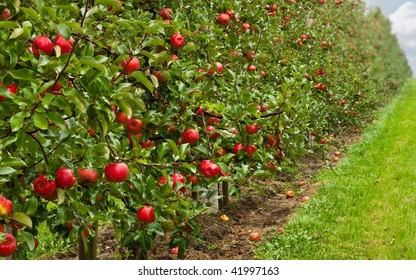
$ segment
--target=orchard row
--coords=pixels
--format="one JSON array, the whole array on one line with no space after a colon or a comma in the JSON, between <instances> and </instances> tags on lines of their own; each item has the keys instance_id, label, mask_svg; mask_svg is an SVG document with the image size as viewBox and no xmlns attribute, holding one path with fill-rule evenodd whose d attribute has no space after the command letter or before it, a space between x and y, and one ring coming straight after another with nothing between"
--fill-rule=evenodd
<instances>
[{"instance_id":1,"label":"orchard row","mask_svg":"<svg viewBox=\"0 0 416 280\"><path fill-rule=\"evenodd\" d=\"M111 225L115 230L115 239L128 253L120 258L147 258L159 235L170 238L169 246L182 258L191 240L201 238L198 231L198 216L205 212L216 199L225 207L230 195L242 196L244 187L261 188L257 178L275 177L292 167L302 155L327 148L342 131L359 130L371 120L374 112L388 101L411 73L405 57L390 29L389 23L378 9L365 13L365 4L358 0L330 1L317 0L241 1L127 1L105 0L73 2L69 1L8 1L0 5L0 207L0 223L6 234L0 234L0 254L22 259L36 255L35 248L41 239L39 225L46 224L50 231L68 242L79 242L79 258L95 258L98 226Z\"/></svg>"}]
</instances>

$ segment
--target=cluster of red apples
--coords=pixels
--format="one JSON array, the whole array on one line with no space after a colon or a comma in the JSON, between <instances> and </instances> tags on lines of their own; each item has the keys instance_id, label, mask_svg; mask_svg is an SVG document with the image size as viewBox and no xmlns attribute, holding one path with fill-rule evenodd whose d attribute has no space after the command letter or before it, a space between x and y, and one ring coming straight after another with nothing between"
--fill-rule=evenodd
<instances>
[{"instance_id":1,"label":"cluster of red apples","mask_svg":"<svg viewBox=\"0 0 416 280\"><path fill-rule=\"evenodd\" d=\"M3 224L0 224L0 257L8 257L12 255L16 249L16 241L13 235L7 232L5 232L5 228ZM13 203L8 199L7 198L0 195L0 217L9 217L11 214L13 206ZM2 235L5 235L3 239Z\"/></svg>"}]
</instances>

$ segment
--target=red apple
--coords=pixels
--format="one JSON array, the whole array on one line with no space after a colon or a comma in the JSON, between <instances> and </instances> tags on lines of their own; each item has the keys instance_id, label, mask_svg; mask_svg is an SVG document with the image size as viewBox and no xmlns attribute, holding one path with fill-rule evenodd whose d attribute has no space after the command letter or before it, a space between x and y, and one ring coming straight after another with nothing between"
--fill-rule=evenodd
<instances>
[{"instance_id":1,"label":"red apple","mask_svg":"<svg viewBox=\"0 0 416 280\"><path fill-rule=\"evenodd\" d=\"M6 240L0 243L0 256L3 257L7 257L13 254L16 249L16 243L15 239L13 235L9 233L6 233Z\"/></svg>"},{"instance_id":2,"label":"red apple","mask_svg":"<svg viewBox=\"0 0 416 280\"><path fill-rule=\"evenodd\" d=\"M155 146L155 143L153 141L149 140L148 140L145 142L140 143L140 146L144 149L149 148Z\"/></svg>"},{"instance_id":3,"label":"red apple","mask_svg":"<svg viewBox=\"0 0 416 280\"><path fill-rule=\"evenodd\" d=\"M251 27L249 23L243 23L242 26L243 31L249 30Z\"/></svg>"},{"instance_id":4,"label":"red apple","mask_svg":"<svg viewBox=\"0 0 416 280\"><path fill-rule=\"evenodd\" d=\"M138 142L140 143L142 140L142 131L138 131L140 132L128 132L128 135L127 133L129 143L131 144L133 140L133 137L137 138Z\"/></svg>"},{"instance_id":5,"label":"red apple","mask_svg":"<svg viewBox=\"0 0 416 280\"><path fill-rule=\"evenodd\" d=\"M154 212L154 208L151 206L144 206L140 208L139 208L137 212L137 218L140 222L149 223L154 222L156 218Z\"/></svg>"},{"instance_id":6,"label":"red apple","mask_svg":"<svg viewBox=\"0 0 416 280\"><path fill-rule=\"evenodd\" d=\"M72 230L73 228L73 221L71 220L67 222L67 225L68 229Z\"/></svg>"},{"instance_id":7,"label":"red apple","mask_svg":"<svg viewBox=\"0 0 416 280\"><path fill-rule=\"evenodd\" d=\"M217 73L222 73L223 69L223 65L219 62L215 62L215 65Z\"/></svg>"},{"instance_id":8,"label":"red apple","mask_svg":"<svg viewBox=\"0 0 416 280\"><path fill-rule=\"evenodd\" d=\"M186 143L192 144L197 142L199 139L199 133L196 129L190 128L186 130L185 130L182 135L183 139Z\"/></svg>"},{"instance_id":9,"label":"red apple","mask_svg":"<svg viewBox=\"0 0 416 280\"><path fill-rule=\"evenodd\" d=\"M51 40L48 37L44 36L39 36L34 39L31 49L32 53L36 56L35 57L39 58L40 54L40 52L43 52L45 54L50 56L53 52L53 44Z\"/></svg>"},{"instance_id":10,"label":"red apple","mask_svg":"<svg viewBox=\"0 0 416 280\"><path fill-rule=\"evenodd\" d=\"M309 201L309 197L307 196L305 196L301 198L301 202L304 203L308 202Z\"/></svg>"},{"instance_id":11,"label":"red apple","mask_svg":"<svg viewBox=\"0 0 416 280\"><path fill-rule=\"evenodd\" d=\"M229 24L230 20L231 19L229 14L225 13L222 13L218 15L218 21L220 25L225 26Z\"/></svg>"},{"instance_id":12,"label":"red apple","mask_svg":"<svg viewBox=\"0 0 416 280\"><path fill-rule=\"evenodd\" d=\"M212 126L208 125L206 128L207 133L208 131L209 138L214 139L216 139L219 135L219 133L217 132L212 132L216 130L216 128Z\"/></svg>"},{"instance_id":13,"label":"red apple","mask_svg":"<svg viewBox=\"0 0 416 280\"><path fill-rule=\"evenodd\" d=\"M286 197L289 198L293 198L295 195L296 194L292 191L290 190L286 192Z\"/></svg>"},{"instance_id":14,"label":"red apple","mask_svg":"<svg viewBox=\"0 0 416 280\"><path fill-rule=\"evenodd\" d=\"M240 150L245 149L244 145L240 143L235 143L233 150L235 154L238 154Z\"/></svg>"},{"instance_id":15,"label":"red apple","mask_svg":"<svg viewBox=\"0 0 416 280\"><path fill-rule=\"evenodd\" d=\"M165 20L169 20L171 17L171 15L170 15L172 11L170 8L163 8L159 13L160 16Z\"/></svg>"},{"instance_id":16,"label":"red apple","mask_svg":"<svg viewBox=\"0 0 416 280\"><path fill-rule=\"evenodd\" d=\"M152 74L156 77L159 83L161 83L165 81L165 76L161 73L157 71L154 71Z\"/></svg>"},{"instance_id":17,"label":"red apple","mask_svg":"<svg viewBox=\"0 0 416 280\"><path fill-rule=\"evenodd\" d=\"M167 181L165 177L161 177L158 182L158 186L161 187L167 183Z\"/></svg>"},{"instance_id":18,"label":"red apple","mask_svg":"<svg viewBox=\"0 0 416 280\"><path fill-rule=\"evenodd\" d=\"M170 43L173 49L177 50L181 48L184 44L185 43L185 39L181 34L177 33L175 34L173 34L170 39Z\"/></svg>"},{"instance_id":19,"label":"red apple","mask_svg":"<svg viewBox=\"0 0 416 280\"><path fill-rule=\"evenodd\" d=\"M72 170L68 168L61 168L57 170L56 175L56 180L55 178L56 185L58 188L67 189L71 188L75 185L76 181L76 179Z\"/></svg>"},{"instance_id":20,"label":"red apple","mask_svg":"<svg viewBox=\"0 0 416 280\"><path fill-rule=\"evenodd\" d=\"M129 170L128 166L124 163L118 162L120 163L111 163L107 165L106 166L104 170L105 175L106 179L110 182L122 182L126 180L128 178L129 174Z\"/></svg>"},{"instance_id":21,"label":"red apple","mask_svg":"<svg viewBox=\"0 0 416 280\"><path fill-rule=\"evenodd\" d=\"M60 34L58 34L55 39L54 44L55 46L59 46L61 51L61 54L66 54L70 53L74 42L74 40L71 36L68 41Z\"/></svg>"},{"instance_id":22,"label":"red apple","mask_svg":"<svg viewBox=\"0 0 416 280\"><path fill-rule=\"evenodd\" d=\"M252 72L256 71L256 67L253 65L249 65L247 69L248 71Z\"/></svg>"},{"instance_id":23,"label":"red apple","mask_svg":"<svg viewBox=\"0 0 416 280\"><path fill-rule=\"evenodd\" d=\"M5 8L1 13L1 14L0 16L4 19L9 19L10 17L11 12L10 11L8 8Z\"/></svg>"},{"instance_id":24,"label":"red apple","mask_svg":"<svg viewBox=\"0 0 416 280\"><path fill-rule=\"evenodd\" d=\"M321 44L322 47L325 48L329 45L328 44L326 41L322 41Z\"/></svg>"},{"instance_id":25,"label":"red apple","mask_svg":"<svg viewBox=\"0 0 416 280\"><path fill-rule=\"evenodd\" d=\"M78 169L78 183L83 186L85 187L89 187L94 185L97 183L98 179L98 174L93 169L87 168L83 168L85 169Z\"/></svg>"},{"instance_id":26,"label":"red apple","mask_svg":"<svg viewBox=\"0 0 416 280\"><path fill-rule=\"evenodd\" d=\"M10 215L11 211L12 211L13 205L11 201L5 197L3 197L0 193L0 216L6 216Z\"/></svg>"},{"instance_id":27,"label":"red apple","mask_svg":"<svg viewBox=\"0 0 416 280\"><path fill-rule=\"evenodd\" d=\"M251 157L257 150L255 146L253 145L249 146L246 146L245 150L249 157Z\"/></svg>"},{"instance_id":28,"label":"red apple","mask_svg":"<svg viewBox=\"0 0 416 280\"><path fill-rule=\"evenodd\" d=\"M251 125L246 125L246 132L249 134L254 134L259 130L259 126L258 124L255 124Z\"/></svg>"},{"instance_id":29,"label":"red apple","mask_svg":"<svg viewBox=\"0 0 416 280\"><path fill-rule=\"evenodd\" d=\"M277 5L275 4L271 4L269 7L269 11L272 12L278 11L277 10Z\"/></svg>"},{"instance_id":30,"label":"red apple","mask_svg":"<svg viewBox=\"0 0 416 280\"><path fill-rule=\"evenodd\" d=\"M90 235L90 230L92 229L92 225L89 223L88 223L86 228L85 228L83 233L84 237L88 238Z\"/></svg>"},{"instance_id":31,"label":"red apple","mask_svg":"<svg viewBox=\"0 0 416 280\"><path fill-rule=\"evenodd\" d=\"M220 174L221 172L221 170L218 165L214 163L210 160L203 160L200 165L199 170L203 173L205 177L210 178L211 178Z\"/></svg>"},{"instance_id":32,"label":"red apple","mask_svg":"<svg viewBox=\"0 0 416 280\"><path fill-rule=\"evenodd\" d=\"M133 56L123 61L120 65L123 69L121 70L126 73L130 74L135 71L139 69L140 65L140 62L137 57Z\"/></svg>"},{"instance_id":33,"label":"red apple","mask_svg":"<svg viewBox=\"0 0 416 280\"><path fill-rule=\"evenodd\" d=\"M194 187L197 183L198 181L198 180L197 176L193 175L189 175L188 177L187 175L187 180L191 182Z\"/></svg>"},{"instance_id":34,"label":"red apple","mask_svg":"<svg viewBox=\"0 0 416 280\"><path fill-rule=\"evenodd\" d=\"M175 247L171 249L170 252L172 254L177 255L178 253L179 248L177 247Z\"/></svg>"},{"instance_id":35,"label":"red apple","mask_svg":"<svg viewBox=\"0 0 416 280\"><path fill-rule=\"evenodd\" d=\"M49 201L53 201L57 199L58 198L58 194L55 188L55 191L51 194L43 196L44 199Z\"/></svg>"},{"instance_id":36,"label":"red apple","mask_svg":"<svg viewBox=\"0 0 416 280\"><path fill-rule=\"evenodd\" d=\"M322 138L318 141L322 144L326 144L328 141L328 139L324 138Z\"/></svg>"},{"instance_id":37,"label":"red apple","mask_svg":"<svg viewBox=\"0 0 416 280\"><path fill-rule=\"evenodd\" d=\"M126 128L129 132L136 133L141 131L143 123L142 122L140 119L130 118L126 123Z\"/></svg>"},{"instance_id":38,"label":"red apple","mask_svg":"<svg viewBox=\"0 0 416 280\"><path fill-rule=\"evenodd\" d=\"M7 86L6 87L6 88L9 92L13 94L17 94L18 89L16 84L14 83L12 84L11 84ZM0 102L2 102L6 99L5 98L4 96L0 96ZM0 87L4 86L4 83L2 82L0 82Z\"/></svg>"},{"instance_id":39,"label":"red apple","mask_svg":"<svg viewBox=\"0 0 416 280\"><path fill-rule=\"evenodd\" d=\"M256 241L260 239L260 234L256 232L251 232L249 235L249 240L252 241Z\"/></svg>"},{"instance_id":40,"label":"red apple","mask_svg":"<svg viewBox=\"0 0 416 280\"><path fill-rule=\"evenodd\" d=\"M238 129L234 128L231 128L229 132L233 134L238 134L239 133Z\"/></svg>"},{"instance_id":41,"label":"red apple","mask_svg":"<svg viewBox=\"0 0 416 280\"><path fill-rule=\"evenodd\" d=\"M180 183L179 182L184 184L184 178L182 174L174 173L176 174L171 175L172 181L172 187L174 188L176 185L176 183Z\"/></svg>"},{"instance_id":42,"label":"red apple","mask_svg":"<svg viewBox=\"0 0 416 280\"><path fill-rule=\"evenodd\" d=\"M116 115L116 120L115 118L116 123L123 124L127 123L128 119L128 118L127 114L122 111L119 111Z\"/></svg>"},{"instance_id":43,"label":"red apple","mask_svg":"<svg viewBox=\"0 0 416 280\"><path fill-rule=\"evenodd\" d=\"M210 117L208 120L207 124L210 125L214 124L218 124L221 120L218 118L214 117Z\"/></svg>"},{"instance_id":44,"label":"red apple","mask_svg":"<svg viewBox=\"0 0 416 280\"><path fill-rule=\"evenodd\" d=\"M34 190L37 195L44 196L48 196L52 194L56 191L56 182L53 180L48 180L46 174L45 176L44 174L39 176L33 181L34 189Z\"/></svg>"},{"instance_id":45,"label":"red apple","mask_svg":"<svg viewBox=\"0 0 416 280\"><path fill-rule=\"evenodd\" d=\"M229 10L226 12L230 17L231 19L234 18L235 14L234 10Z\"/></svg>"}]
</instances>

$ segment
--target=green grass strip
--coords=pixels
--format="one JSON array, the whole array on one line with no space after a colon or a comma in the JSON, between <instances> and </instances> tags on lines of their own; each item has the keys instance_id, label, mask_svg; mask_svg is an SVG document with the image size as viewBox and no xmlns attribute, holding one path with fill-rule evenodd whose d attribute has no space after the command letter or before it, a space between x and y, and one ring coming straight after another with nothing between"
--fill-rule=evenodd
<instances>
[{"instance_id":1,"label":"green grass strip","mask_svg":"<svg viewBox=\"0 0 416 280\"><path fill-rule=\"evenodd\" d=\"M322 183L317 194L291 217L283 233L276 233L275 237L264 242L257 250L257 259L286 259L353 260L362 259L389 260L416 259L416 79L408 81L391 103L381 111L376 121L364 131L362 139L348 148L348 155L333 170L325 170L317 176L317 181Z\"/></svg>"}]
</instances>

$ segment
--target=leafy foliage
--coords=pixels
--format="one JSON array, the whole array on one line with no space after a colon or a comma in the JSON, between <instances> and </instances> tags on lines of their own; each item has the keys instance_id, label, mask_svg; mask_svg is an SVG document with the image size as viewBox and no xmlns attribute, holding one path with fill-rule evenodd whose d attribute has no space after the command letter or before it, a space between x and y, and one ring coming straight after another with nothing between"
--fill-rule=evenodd
<instances>
[{"instance_id":1,"label":"leafy foliage","mask_svg":"<svg viewBox=\"0 0 416 280\"><path fill-rule=\"evenodd\" d=\"M209 200L217 195L213 189L222 182L230 183L232 191L244 184L251 185L257 177L275 175L310 149L310 136L314 132L313 140L335 135L348 126L358 130L369 121L374 111L386 103L411 73L404 55L390 29L389 23L377 9L365 14L362 1L332 1L322 5L318 0L298 1L276 1L277 10L270 9L273 1L202 1L118 1L112 0L88 1L7 1L0 8L11 10L10 18L0 20L0 80L3 84L0 94L4 99L0 104L0 193L13 199L15 212L22 212L31 217L33 228L23 227L16 232L21 243L35 237L38 225L46 220L52 232L66 238L82 238L86 244L96 233L91 224L113 224L119 244L129 248L135 257L146 257L156 237L171 232L171 247L178 246L181 257L191 238L198 238L196 218L207 209ZM60 167L68 167L78 176L78 168L91 168L99 174L97 184L88 188L78 183L70 189L58 189L56 197L48 200L33 194L33 180L42 173L52 178ZM103 173L104 167L111 162L126 162L131 172L128 180L122 183L109 183ZM136 221L136 210L144 205L154 206L156 222L146 224ZM198 171L200 162L207 159L221 167L221 175L208 178ZM54 42L52 54L36 53L35 38L42 35ZM142 129L132 132L124 123L116 122L116 115L123 111L129 119L141 119ZM195 144L183 143L182 132L189 128L197 128L201 136ZM198 183L193 185L189 180L173 184L171 174L197 175ZM235 143L256 147L255 152L234 152ZM173 34L182 34L186 40L182 47L172 46ZM73 42L68 51L55 42L58 35ZM231 18L228 24L218 24L217 15L228 12ZM130 72L126 66L133 58L138 57L138 70ZM163 19L159 13L164 6L171 9L170 19ZM258 133L249 133L245 128L251 125L259 125ZM16 95L5 88L17 85ZM314 140L314 149L321 149L323 145ZM241 23L249 23L250 28L243 31ZM160 177L165 177L166 184L159 183ZM214 131L207 131L208 126L214 127ZM255 65L255 72L248 68Z\"/></svg>"}]
</instances>

